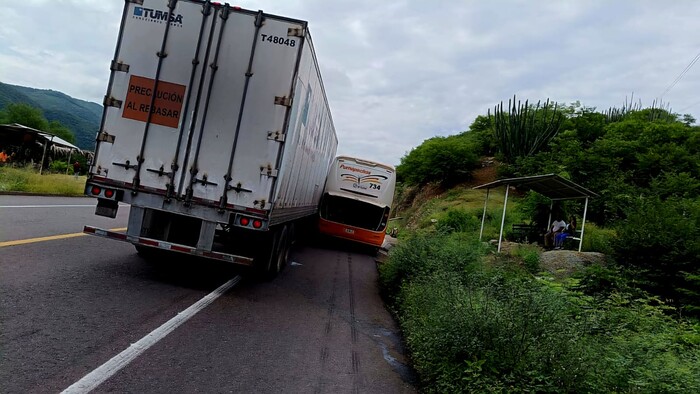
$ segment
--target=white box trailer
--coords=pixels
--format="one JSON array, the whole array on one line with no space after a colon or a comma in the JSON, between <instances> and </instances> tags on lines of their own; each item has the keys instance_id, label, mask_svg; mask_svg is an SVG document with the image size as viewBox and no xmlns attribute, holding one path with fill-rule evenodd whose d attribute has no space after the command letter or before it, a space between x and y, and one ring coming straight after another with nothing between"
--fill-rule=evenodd
<instances>
[{"instance_id":1,"label":"white box trailer","mask_svg":"<svg viewBox=\"0 0 700 394\"><path fill-rule=\"evenodd\" d=\"M272 275L283 266L298 220L313 217L317 210L329 166L336 152L337 140L307 22L205 1L183 0L126 0L95 150L86 187L86 194L98 198L97 215L115 217L119 201L130 205L128 231L122 234L86 226L86 233L132 242L142 254L158 248L250 265L254 262Z\"/></svg>"}]
</instances>

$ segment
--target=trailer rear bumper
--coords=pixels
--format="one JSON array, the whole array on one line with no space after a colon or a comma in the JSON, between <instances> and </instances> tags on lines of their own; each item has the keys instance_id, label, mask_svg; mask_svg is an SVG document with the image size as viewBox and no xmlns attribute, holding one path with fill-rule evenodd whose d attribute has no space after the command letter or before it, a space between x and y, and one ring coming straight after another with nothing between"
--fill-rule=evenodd
<instances>
[{"instance_id":1,"label":"trailer rear bumper","mask_svg":"<svg viewBox=\"0 0 700 394\"><path fill-rule=\"evenodd\" d=\"M247 266L252 266L253 262L252 258L219 252L202 250L189 246L143 237L127 235L126 233L117 232L89 226L84 226L83 232L87 234L126 242L136 245L148 247L202 257Z\"/></svg>"}]
</instances>

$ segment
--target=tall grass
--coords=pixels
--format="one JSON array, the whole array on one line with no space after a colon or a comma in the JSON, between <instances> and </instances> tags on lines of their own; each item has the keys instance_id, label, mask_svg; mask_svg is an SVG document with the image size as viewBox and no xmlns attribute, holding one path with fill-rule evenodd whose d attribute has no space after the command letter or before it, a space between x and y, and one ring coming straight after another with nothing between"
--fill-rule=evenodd
<instances>
[{"instance_id":1,"label":"tall grass","mask_svg":"<svg viewBox=\"0 0 700 394\"><path fill-rule=\"evenodd\" d=\"M21 192L42 194L72 196L83 196L86 178L83 176L76 178L71 175L57 174L44 174L40 175L37 171L27 168L22 168L0 167L0 192Z\"/></svg>"}]
</instances>

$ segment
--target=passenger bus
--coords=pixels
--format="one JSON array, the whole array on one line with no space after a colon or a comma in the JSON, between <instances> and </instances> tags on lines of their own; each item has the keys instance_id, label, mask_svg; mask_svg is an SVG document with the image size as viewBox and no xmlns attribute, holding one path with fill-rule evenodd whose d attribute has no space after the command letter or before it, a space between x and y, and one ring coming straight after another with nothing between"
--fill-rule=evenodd
<instances>
[{"instance_id":1,"label":"passenger bus","mask_svg":"<svg viewBox=\"0 0 700 394\"><path fill-rule=\"evenodd\" d=\"M339 156L334 161L330 168L320 205L319 216L319 231L323 234L356 242L375 247L382 246L393 199L396 180L396 173L393 167L371 161L345 156Z\"/></svg>"}]
</instances>

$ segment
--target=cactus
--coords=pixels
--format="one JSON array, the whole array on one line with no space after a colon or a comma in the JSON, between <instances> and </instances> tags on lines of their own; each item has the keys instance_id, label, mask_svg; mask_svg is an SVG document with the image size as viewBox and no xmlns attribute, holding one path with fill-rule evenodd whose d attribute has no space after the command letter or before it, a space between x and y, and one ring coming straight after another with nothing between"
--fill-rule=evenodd
<instances>
[{"instance_id":1,"label":"cactus","mask_svg":"<svg viewBox=\"0 0 700 394\"><path fill-rule=\"evenodd\" d=\"M557 103L550 103L549 99L542 105L539 100L534 107L526 100L524 104L514 98L508 102L508 113L504 112L503 102L495 106L493 115L488 110L488 117L494 126L495 136L501 152L505 161L512 164L519 157L529 156L538 152L559 132L564 116L557 108Z\"/></svg>"},{"instance_id":2,"label":"cactus","mask_svg":"<svg viewBox=\"0 0 700 394\"><path fill-rule=\"evenodd\" d=\"M647 120L652 122L657 120L672 121L677 120L675 115L673 114L669 103L664 103L661 99L653 101L651 106L645 109L642 104L641 100L633 104L633 94L632 97L628 103L627 97L621 108L615 107L611 107L603 113L606 123L611 123L621 121L627 118L627 116L635 112L645 111L647 114Z\"/></svg>"}]
</instances>

